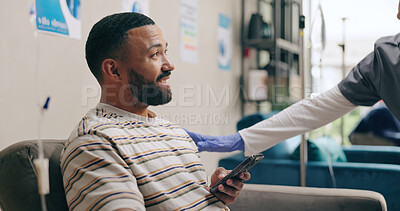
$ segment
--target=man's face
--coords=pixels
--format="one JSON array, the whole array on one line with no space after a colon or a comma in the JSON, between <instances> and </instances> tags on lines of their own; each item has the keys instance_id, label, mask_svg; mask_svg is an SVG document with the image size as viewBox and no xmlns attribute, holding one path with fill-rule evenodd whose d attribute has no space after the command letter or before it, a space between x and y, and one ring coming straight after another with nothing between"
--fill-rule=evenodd
<instances>
[{"instance_id":1,"label":"man's face","mask_svg":"<svg viewBox=\"0 0 400 211\"><path fill-rule=\"evenodd\" d=\"M130 87L130 90L132 94L138 101L147 105L160 105L165 104L171 101L172 95L170 85L167 81L171 73L174 69L174 65L168 60L166 55L167 49L167 44L163 37L162 33L159 27L155 25L149 25L131 29L128 34L127 54L124 59L123 66L126 72L127 83Z\"/></svg>"},{"instance_id":2,"label":"man's face","mask_svg":"<svg viewBox=\"0 0 400 211\"><path fill-rule=\"evenodd\" d=\"M398 11L397 17L400 21L400 0L399 2Z\"/></svg>"}]
</instances>

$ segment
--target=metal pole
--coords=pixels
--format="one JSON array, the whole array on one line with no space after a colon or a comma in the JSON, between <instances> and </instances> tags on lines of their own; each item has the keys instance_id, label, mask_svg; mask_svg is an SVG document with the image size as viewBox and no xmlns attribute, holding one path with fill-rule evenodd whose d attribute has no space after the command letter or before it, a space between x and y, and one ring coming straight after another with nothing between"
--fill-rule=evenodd
<instances>
[{"instance_id":1,"label":"metal pole","mask_svg":"<svg viewBox=\"0 0 400 211\"><path fill-rule=\"evenodd\" d=\"M345 56L346 47L345 38L346 33L345 32L345 23L347 19L348 18L344 17L342 19L343 23L343 27L342 42L343 43L339 44L339 48L340 46L342 50L342 79L344 78L346 73ZM344 117L341 117L340 122L340 129L341 141L343 144L344 140Z\"/></svg>"},{"instance_id":2,"label":"metal pole","mask_svg":"<svg viewBox=\"0 0 400 211\"><path fill-rule=\"evenodd\" d=\"M241 103L241 116L244 117L245 111L245 106L246 102L244 84L244 80L245 82L244 76L245 72L244 70L245 66L244 64L245 62L244 55L245 57L244 52L245 47L243 47L244 45L244 33L245 27L244 27L245 7L245 0L242 0L241 7L241 29L240 33L241 51L241 72L239 80L240 80L240 86L239 84Z\"/></svg>"},{"instance_id":3,"label":"metal pole","mask_svg":"<svg viewBox=\"0 0 400 211\"><path fill-rule=\"evenodd\" d=\"M299 35L299 45L300 49L299 56L299 71L301 75L301 80L302 98L306 97L305 96L305 83L304 62L304 34L305 22L305 18L303 14L303 8L302 10L303 5L302 0L300 0L300 12ZM307 152L307 143L305 138L305 134L302 134L301 138L300 153L300 182L301 186L306 186L306 174Z\"/></svg>"}]
</instances>

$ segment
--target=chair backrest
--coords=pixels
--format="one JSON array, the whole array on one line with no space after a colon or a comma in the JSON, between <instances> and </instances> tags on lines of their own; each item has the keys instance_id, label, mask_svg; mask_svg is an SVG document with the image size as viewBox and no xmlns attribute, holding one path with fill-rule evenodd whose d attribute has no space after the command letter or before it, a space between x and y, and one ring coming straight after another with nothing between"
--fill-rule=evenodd
<instances>
[{"instance_id":1,"label":"chair backrest","mask_svg":"<svg viewBox=\"0 0 400 211\"><path fill-rule=\"evenodd\" d=\"M37 180L37 176L36 171L33 165L33 160L38 157L38 152L37 141L23 141L12 145L0 152L0 206L4 211L13 210L41 210L40 197L38 193ZM46 195L46 204L48 210L68 210L66 199L63 186L61 171L59 166L60 154L64 146L65 140L44 140L44 156L49 159L50 194Z\"/></svg>"}]
</instances>

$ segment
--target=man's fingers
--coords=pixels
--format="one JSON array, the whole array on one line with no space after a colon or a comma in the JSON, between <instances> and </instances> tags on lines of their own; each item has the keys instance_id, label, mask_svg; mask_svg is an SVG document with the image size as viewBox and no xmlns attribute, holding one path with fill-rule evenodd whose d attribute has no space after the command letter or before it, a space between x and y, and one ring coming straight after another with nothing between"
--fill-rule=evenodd
<instances>
[{"instance_id":1,"label":"man's fingers","mask_svg":"<svg viewBox=\"0 0 400 211\"><path fill-rule=\"evenodd\" d=\"M216 175L217 175L218 178L221 179L227 175L227 173L228 175L230 171L229 171L222 167L218 167L214 173Z\"/></svg>"},{"instance_id":2,"label":"man's fingers","mask_svg":"<svg viewBox=\"0 0 400 211\"><path fill-rule=\"evenodd\" d=\"M231 186L226 185L222 185L222 184L218 186L218 189L220 192L232 197L237 197L239 193L239 190Z\"/></svg>"},{"instance_id":3,"label":"man's fingers","mask_svg":"<svg viewBox=\"0 0 400 211\"><path fill-rule=\"evenodd\" d=\"M223 193L219 193L214 195L225 204L227 205L232 204L235 200L236 198L229 196Z\"/></svg>"},{"instance_id":4,"label":"man's fingers","mask_svg":"<svg viewBox=\"0 0 400 211\"><path fill-rule=\"evenodd\" d=\"M241 172L239 175L229 179L224 183L226 184L220 184L218 187L218 191L214 193L213 194L226 204L230 204L233 203L238 196L244 185L243 181L251 180L250 179L251 177L249 172L245 171L247 172ZM214 173L211 178L211 185L215 184L216 182L224 177L231 172L221 167L218 167Z\"/></svg>"},{"instance_id":5,"label":"man's fingers","mask_svg":"<svg viewBox=\"0 0 400 211\"><path fill-rule=\"evenodd\" d=\"M227 174L225 173L220 173L219 175L218 173L218 178L219 180L224 178Z\"/></svg>"},{"instance_id":6,"label":"man's fingers","mask_svg":"<svg viewBox=\"0 0 400 211\"><path fill-rule=\"evenodd\" d=\"M221 184L218 188L219 191L213 194L223 202L228 205L229 204L233 203L239 194L239 191L231 187L227 186L225 186Z\"/></svg>"},{"instance_id":7,"label":"man's fingers","mask_svg":"<svg viewBox=\"0 0 400 211\"><path fill-rule=\"evenodd\" d=\"M251 179L251 174L247 171L243 172L242 171L239 175L239 178L245 181L247 181Z\"/></svg>"},{"instance_id":8,"label":"man's fingers","mask_svg":"<svg viewBox=\"0 0 400 211\"><path fill-rule=\"evenodd\" d=\"M228 179L226 183L227 186L231 186L231 187L235 188L235 189L240 191L243 188L244 184L242 180L240 179Z\"/></svg>"}]
</instances>

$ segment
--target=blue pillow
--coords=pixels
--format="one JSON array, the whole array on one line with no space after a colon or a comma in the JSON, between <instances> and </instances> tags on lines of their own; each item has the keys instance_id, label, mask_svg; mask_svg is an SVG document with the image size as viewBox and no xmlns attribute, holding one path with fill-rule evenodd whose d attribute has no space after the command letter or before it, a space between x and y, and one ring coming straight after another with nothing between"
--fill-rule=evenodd
<instances>
[{"instance_id":1,"label":"blue pillow","mask_svg":"<svg viewBox=\"0 0 400 211\"><path fill-rule=\"evenodd\" d=\"M261 121L269 118L278 113L280 112L278 111L274 110L267 114L257 113L246 116L241 119L237 124L237 131L247 128Z\"/></svg>"},{"instance_id":2,"label":"blue pillow","mask_svg":"<svg viewBox=\"0 0 400 211\"><path fill-rule=\"evenodd\" d=\"M299 135L294 137L293 137L281 142L270 148L262 152L265 158L276 159L290 159L292 154L295 149L299 144L301 141L301 136Z\"/></svg>"},{"instance_id":3,"label":"blue pillow","mask_svg":"<svg viewBox=\"0 0 400 211\"><path fill-rule=\"evenodd\" d=\"M326 137L322 137L312 140L313 141L307 140L308 160L311 161L322 161L329 162L327 161L336 162L347 162L347 159L343 151L342 147L338 145L336 141L333 138L325 136ZM300 145L299 145L292 154L291 157L294 160L299 160L300 158Z\"/></svg>"}]
</instances>

